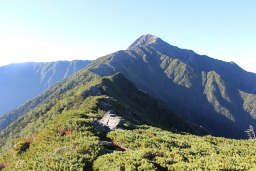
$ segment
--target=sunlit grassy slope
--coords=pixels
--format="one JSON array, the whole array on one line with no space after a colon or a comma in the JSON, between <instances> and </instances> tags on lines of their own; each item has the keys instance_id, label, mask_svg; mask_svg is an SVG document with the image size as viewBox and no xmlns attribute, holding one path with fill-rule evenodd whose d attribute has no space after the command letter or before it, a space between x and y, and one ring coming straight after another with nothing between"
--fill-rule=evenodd
<instances>
[{"instance_id":1,"label":"sunlit grassy slope","mask_svg":"<svg viewBox=\"0 0 256 171\"><path fill-rule=\"evenodd\" d=\"M146 94L136 89L134 85L120 74L106 77L101 77L88 71L82 71L72 77L64 83L58 85L42 96L43 100L26 114L21 117L1 133L1 147L2 153L0 159L0 168L7 170L201 170L247 170L256 168L256 149L254 141L246 140L237 140L194 135L202 133L200 129L194 127L180 119L163 104ZM117 130L106 133L99 132L94 126L94 120L102 117L109 109L111 105L111 110L125 119L124 130ZM102 145L102 141L114 142L115 148L110 149Z\"/></svg>"}]
</instances>

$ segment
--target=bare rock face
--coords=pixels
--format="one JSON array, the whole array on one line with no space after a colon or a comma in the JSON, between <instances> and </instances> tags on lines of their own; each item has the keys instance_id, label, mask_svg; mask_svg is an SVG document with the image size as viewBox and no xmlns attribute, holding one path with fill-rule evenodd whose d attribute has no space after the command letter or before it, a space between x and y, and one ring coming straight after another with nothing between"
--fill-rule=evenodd
<instances>
[{"instance_id":1,"label":"bare rock face","mask_svg":"<svg viewBox=\"0 0 256 171\"><path fill-rule=\"evenodd\" d=\"M108 132L113 130L122 129L123 122L124 120L121 116L117 116L116 114L111 113L111 111L108 111L100 120L96 120L94 121L94 125L97 130L101 132Z\"/></svg>"},{"instance_id":2,"label":"bare rock face","mask_svg":"<svg viewBox=\"0 0 256 171\"><path fill-rule=\"evenodd\" d=\"M122 119L123 121L122 117L115 115L117 114L112 114L109 112L107 112L103 117L100 121L99 119L99 123L105 126L109 127L110 130L113 130L118 128L118 126L120 126Z\"/></svg>"}]
</instances>

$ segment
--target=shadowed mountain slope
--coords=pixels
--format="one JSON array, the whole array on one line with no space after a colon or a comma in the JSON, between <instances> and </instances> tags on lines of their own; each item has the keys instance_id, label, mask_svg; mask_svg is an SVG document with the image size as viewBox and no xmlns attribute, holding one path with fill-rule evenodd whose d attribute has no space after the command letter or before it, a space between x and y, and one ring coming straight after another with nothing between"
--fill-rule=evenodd
<instances>
[{"instance_id":1,"label":"shadowed mountain slope","mask_svg":"<svg viewBox=\"0 0 256 171\"><path fill-rule=\"evenodd\" d=\"M255 97L256 74L247 72L234 63L217 60L203 55L199 55L190 50L183 49L170 45L154 35L143 35L138 39L126 50L119 51L101 58L97 60L89 66L89 70L103 76L112 74L120 71L124 76L130 80L140 89L163 101L184 118L197 124L202 125L210 131L213 135L238 138L244 138L244 130L248 128L249 124L255 125L255 109L256 105Z\"/></svg>"}]
</instances>

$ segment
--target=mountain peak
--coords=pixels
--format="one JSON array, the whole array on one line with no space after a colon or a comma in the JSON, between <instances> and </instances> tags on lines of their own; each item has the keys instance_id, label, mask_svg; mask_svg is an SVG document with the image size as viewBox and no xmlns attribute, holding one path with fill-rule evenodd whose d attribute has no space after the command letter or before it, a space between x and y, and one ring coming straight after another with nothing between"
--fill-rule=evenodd
<instances>
[{"instance_id":1,"label":"mountain peak","mask_svg":"<svg viewBox=\"0 0 256 171\"><path fill-rule=\"evenodd\" d=\"M161 39L154 35L149 34L145 34L141 36L136 40L136 41L129 46L128 50L133 50L139 47L141 47L147 45L152 44L160 40L161 40Z\"/></svg>"}]
</instances>

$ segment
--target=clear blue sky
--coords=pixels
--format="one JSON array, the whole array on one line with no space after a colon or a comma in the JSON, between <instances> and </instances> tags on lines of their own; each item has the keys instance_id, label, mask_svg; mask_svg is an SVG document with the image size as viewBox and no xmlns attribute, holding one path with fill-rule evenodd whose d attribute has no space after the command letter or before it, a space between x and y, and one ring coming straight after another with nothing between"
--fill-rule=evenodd
<instances>
[{"instance_id":1,"label":"clear blue sky","mask_svg":"<svg viewBox=\"0 0 256 171\"><path fill-rule=\"evenodd\" d=\"M252 0L216 0L212 1L200 0L178 0L174 1L170 0L131 0L127 1L121 0L42 0L6 0L0 2L0 65L17 62L34 61L48 61L78 59L92 59L121 49L125 49L137 38L141 35L147 33L153 34L174 45L184 48L191 49L200 54L205 54L209 56L227 61L234 61L247 70L256 72L256 1Z\"/></svg>"}]
</instances>

